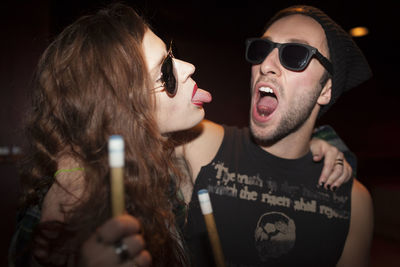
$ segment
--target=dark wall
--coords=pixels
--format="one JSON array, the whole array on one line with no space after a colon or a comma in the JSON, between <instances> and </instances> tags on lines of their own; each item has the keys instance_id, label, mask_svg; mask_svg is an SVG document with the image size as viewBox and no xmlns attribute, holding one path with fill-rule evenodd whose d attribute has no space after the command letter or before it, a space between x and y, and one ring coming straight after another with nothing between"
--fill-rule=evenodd
<instances>
[{"instance_id":1,"label":"dark wall","mask_svg":"<svg viewBox=\"0 0 400 267\"><path fill-rule=\"evenodd\" d=\"M16 214L18 190L19 186L18 182L17 169L15 162L20 154L20 149L23 143L21 128L27 106L29 102L27 95L34 68L40 55L46 46L49 34L50 12L48 1L20 1L16 2L2 1L1 6L0 26L1 32L0 51L1 55L0 66L0 213L3 217L0 221L1 236L0 249L0 266L7 266L6 254L11 236L14 230Z\"/></svg>"}]
</instances>

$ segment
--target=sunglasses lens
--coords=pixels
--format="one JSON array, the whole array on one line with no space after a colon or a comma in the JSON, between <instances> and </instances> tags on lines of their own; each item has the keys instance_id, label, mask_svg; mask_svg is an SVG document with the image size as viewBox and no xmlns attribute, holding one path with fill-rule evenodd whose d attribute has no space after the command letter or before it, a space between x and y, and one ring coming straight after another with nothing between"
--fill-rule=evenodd
<instances>
[{"instance_id":1,"label":"sunglasses lens","mask_svg":"<svg viewBox=\"0 0 400 267\"><path fill-rule=\"evenodd\" d=\"M267 57L271 50L272 44L266 41L262 40L253 40L248 43L248 46L246 52L246 58L248 62L254 64L258 64L262 63L265 58Z\"/></svg>"},{"instance_id":2,"label":"sunglasses lens","mask_svg":"<svg viewBox=\"0 0 400 267\"><path fill-rule=\"evenodd\" d=\"M300 45L294 44L288 44L283 48L281 52L281 56L282 64L286 67L290 69L300 71L304 69L307 66L309 57L309 51L307 48Z\"/></svg>"},{"instance_id":3,"label":"sunglasses lens","mask_svg":"<svg viewBox=\"0 0 400 267\"><path fill-rule=\"evenodd\" d=\"M166 59L165 59L161 68L162 76L162 81L163 81L165 85L165 89L170 96L174 96L176 92L176 80L174 75L172 58L169 54Z\"/></svg>"}]
</instances>

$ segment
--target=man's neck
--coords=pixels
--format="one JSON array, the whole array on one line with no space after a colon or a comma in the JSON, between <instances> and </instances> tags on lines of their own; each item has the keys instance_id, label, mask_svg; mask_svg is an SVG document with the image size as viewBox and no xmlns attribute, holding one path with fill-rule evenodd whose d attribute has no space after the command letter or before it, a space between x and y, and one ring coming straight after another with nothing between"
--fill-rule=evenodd
<instances>
[{"instance_id":1,"label":"man's neck","mask_svg":"<svg viewBox=\"0 0 400 267\"><path fill-rule=\"evenodd\" d=\"M269 146L259 145L262 149L278 157L288 159L296 159L301 157L308 153L310 149L310 140L314 126L315 120L308 120L297 130L293 132Z\"/></svg>"}]
</instances>

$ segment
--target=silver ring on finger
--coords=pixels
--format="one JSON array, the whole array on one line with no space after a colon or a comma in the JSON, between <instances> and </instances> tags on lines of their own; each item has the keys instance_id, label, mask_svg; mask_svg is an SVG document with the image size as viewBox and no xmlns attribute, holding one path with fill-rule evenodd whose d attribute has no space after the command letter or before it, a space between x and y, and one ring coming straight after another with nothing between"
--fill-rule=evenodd
<instances>
[{"instance_id":1,"label":"silver ring on finger","mask_svg":"<svg viewBox=\"0 0 400 267\"><path fill-rule=\"evenodd\" d=\"M341 158L337 158L335 161L335 165L342 165L343 167L343 159Z\"/></svg>"},{"instance_id":2,"label":"silver ring on finger","mask_svg":"<svg viewBox=\"0 0 400 267\"><path fill-rule=\"evenodd\" d=\"M116 254L119 258L120 263L122 263L128 260L130 257L127 245L121 240L120 240L114 244L114 250Z\"/></svg>"}]
</instances>

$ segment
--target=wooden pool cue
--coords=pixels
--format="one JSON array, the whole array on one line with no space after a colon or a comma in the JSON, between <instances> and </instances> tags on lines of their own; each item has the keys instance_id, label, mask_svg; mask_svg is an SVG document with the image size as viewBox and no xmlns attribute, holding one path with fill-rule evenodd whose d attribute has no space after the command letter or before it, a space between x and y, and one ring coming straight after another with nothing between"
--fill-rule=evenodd
<instances>
[{"instance_id":1,"label":"wooden pool cue","mask_svg":"<svg viewBox=\"0 0 400 267\"><path fill-rule=\"evenodd\" d=\"M125 212L124 189L123 168L124 170L124 141L122 136L116 135L112 135L109 139L108 145L109 157L109 164L111 172L110 182L111 188L111 193L112 215L113 217L121 215Z\"/></svg>"},{"instance_id":2,"label":"wooden pool cue","mask_svg":"<svg viewBox=\"0 0 400 267\"><path fill-rule=\"evenodd\" d=\"M202 213L204 216L209 238L213 252L214 256L215 263L217 267L225 267L224 257L219 237L214 219L213 212L209 195L208 190L204 189L198 190L198 196Z\"/></svg>"}]
</instances>

